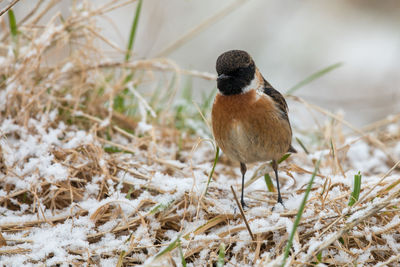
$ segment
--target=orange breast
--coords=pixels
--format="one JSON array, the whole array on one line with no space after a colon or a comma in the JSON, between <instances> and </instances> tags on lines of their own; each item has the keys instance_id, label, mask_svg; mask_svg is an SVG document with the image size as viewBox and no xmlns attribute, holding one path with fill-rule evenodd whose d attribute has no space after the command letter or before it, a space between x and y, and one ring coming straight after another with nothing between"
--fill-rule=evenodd
<instances>
[{"instance_id":1,"label":"orange breast","mask_svg":"<svg viewBox=\"0 0 400 267\"><path fill-rule=\"evenodd\" d=\"M291 143L291 130L288 121L283 117L273 101L268 95L252 90L244 94L228 96L218 94L215 99L212 111L212 124L214 137L219 147L232 159L244 163L272 160L273 159L278 160L287 152Z\"/></svg>"}]
</instances>

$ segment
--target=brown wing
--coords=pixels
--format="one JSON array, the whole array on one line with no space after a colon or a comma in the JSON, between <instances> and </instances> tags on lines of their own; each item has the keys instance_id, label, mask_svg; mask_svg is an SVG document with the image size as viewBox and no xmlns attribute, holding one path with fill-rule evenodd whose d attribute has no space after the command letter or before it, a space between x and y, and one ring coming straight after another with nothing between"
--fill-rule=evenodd
<instances>
[{"instance_id":1,"label":"brown wing","mask_svg":"<svg viewBox=\"0 0 400 267\"><path fill-rule=\"evenodd\" d=\"M288 116L288 106L285 99L280 92L275 89L264 79L264 87L263 92L272 98L282 113L281 113L283 118L286 119L289 124L290 128L290 124ZM295 150L291 144L288 151L289 152L294 153L298 152Z\"/></svg>"},{"instance_id":2,"label":"brown wing","mask_svg":"<svg viewBox=\"0 0 400 267\"><path fill-rule=\"evenodd\" d=\"M264 79L264 90L263 88L264 93L270 96L275 102L284 115L285 119L289 121L288 116L288 107L286 102L284 98L280 92L275 89Z\"/></svg>"}]
</instances>

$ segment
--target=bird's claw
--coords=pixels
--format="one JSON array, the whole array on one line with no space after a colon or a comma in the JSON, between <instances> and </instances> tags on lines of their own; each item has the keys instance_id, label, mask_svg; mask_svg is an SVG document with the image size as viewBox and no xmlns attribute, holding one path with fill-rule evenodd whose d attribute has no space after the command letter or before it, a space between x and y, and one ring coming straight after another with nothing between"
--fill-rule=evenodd
<instances>
[{"instance_id":1,"label":"bird's claw","mask_svg":"<svg viewBox=\"0 0 400 267\"><path fill-rule=\"evenodd\" d=\"M244 210L247 206L248 207L242 199L241 201L241 205Z\"/></svg>"}]
</instances>

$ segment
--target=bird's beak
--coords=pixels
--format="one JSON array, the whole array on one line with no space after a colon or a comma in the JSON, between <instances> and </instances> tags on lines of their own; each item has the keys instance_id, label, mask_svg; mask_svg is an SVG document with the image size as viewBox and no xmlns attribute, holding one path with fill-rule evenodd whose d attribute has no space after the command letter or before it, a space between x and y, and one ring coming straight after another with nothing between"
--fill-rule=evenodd
<instances>
[{"instance_id":1,"label":"bird's beak","mask_svg":"<svg viewBox=\"0 0 400 267\"><path fill-rule=\"evenodd\" d=\"M217 81L219 81L230 78L230 76L225 74L222 74L217 77Z\"/></svg>"}]
</instances>

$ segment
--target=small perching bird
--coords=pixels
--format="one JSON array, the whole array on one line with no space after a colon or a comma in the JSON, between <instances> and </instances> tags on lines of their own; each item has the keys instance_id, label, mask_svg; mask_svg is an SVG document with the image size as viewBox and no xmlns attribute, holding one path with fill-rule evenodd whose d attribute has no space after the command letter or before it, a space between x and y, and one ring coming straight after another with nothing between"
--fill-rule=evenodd
<instances>
[{"instance_id":1,"label":"small perching bird","mask_svg":"<svg viewBox=\"0 0 400 267\"><path fill-rule=\"evenodd\" d=\"M284 97L267 82L259 71L250 55L246 51L236 50L231 50L219 55L216 64L218 93L215 98L212 110L212 123L213 133L217 144L227 156L233 160L240 162L242 178L241 203L244 207L244 181L246 170L246 164L256 162L272 160L272 165L276 178L278 197L277 201L283 205L278 178L278 160L288 152L297 152L291 145L292 132L288 116L288 107Z\"/></svg>"}]
</instances>

